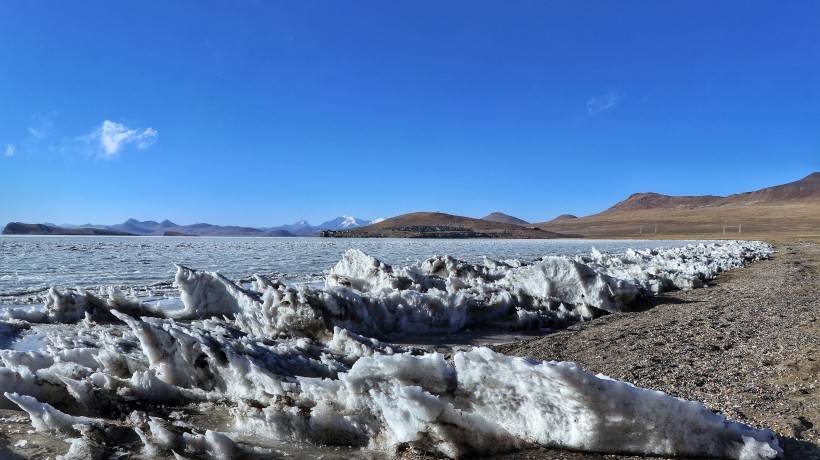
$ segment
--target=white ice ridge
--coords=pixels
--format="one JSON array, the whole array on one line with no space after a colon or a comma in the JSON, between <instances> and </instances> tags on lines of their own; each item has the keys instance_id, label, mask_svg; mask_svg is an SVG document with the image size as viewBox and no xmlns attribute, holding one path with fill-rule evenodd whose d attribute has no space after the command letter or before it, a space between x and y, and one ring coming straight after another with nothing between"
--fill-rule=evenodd
<instances>
[{"instance_id":1,"label":"white ice ridge","mask_svg":"<svg viewBox=\"0 0 820 460\"><path fill-rule=\"evenodd\" d=\"M574 363L536 362L500 355L484 347L454 355L454 366L450 366L441 354L374 356L360 359L336 380L300 378L301 391L295 407L270 406L238 417L240 427L284 438L332 444L343 443L390 451L401 444L456 458L503 452L529 445L555 446L584 451L754 459L775 457L781 452L774 434L768 430L755 430L713 413L700 404L584 372Z\"/></svg>"},{"instance_id":2,"label":"white ice ridge","mask_svg":"<svg viewBox=\"0 0 820 460\"><path fill-rule=\"evenodd\" d=\"M638 299L673 289L686 289L700 287L721 272L769 256L772 246L758 242L727 242L686 246L681 248L629 251L623 254L603 254L593 249L592 255L573 258L552 256L529 262L516 261L498 262L486 258L484 264L471 264L446 256L437 256L408 267L392 267L358 250L349 250L329 273L323 290L304 286L293 288L257 275L251 289L244 288L218 273L198 271L178 265L174 284L179 288L184 309L166 313L156 306L144 304L113 289L96 294L82 290L62 293L51 289L44 309L5 309L0 318L53 323L76 322L86 317L95 321L117 322L112 310L134 315L190 320L225 316L233 318L239 328L251 334L274 336L281 334L328 338L335 326L366 336L385 338L407 334L449 333L473 326L488 326L508 329L551 328L608 312L629 311Z\"/></svg>"},{"instance_id":3,"label":"white ice ridge","mask_svg":"<svg viewBox=\"0 0 820 460\"><path fill-rule=\"evenodd\" d=\"M92 445L104 455L128 440L128 426L141 439L144 453L159 453L182 448L208 450L207 440L218 435L171 433L172 423L142 412L160 401L172 405L200 404L198 411L228 411L234 415L236 430L277 441L294 441L359 447L391 453L403 445L455 458L508 451L531 445L545 445L588 451L751 459L775 458L782 452L773 433L728 421L699 404L587 373L572 363L537 362L505 356L482 347L454 354L452 366L439 354L383 354L362 340L337 329L332 343L336 350L303 338L286 343L231 336L235 333L216 320L185 325L172 321L125 319L136 334L142 350L126 356L145 371L135 371L131 380L118 377L128 371L107 363L90 363L48 369L71 386L65 390L76 402L62 402L62 407L83 407L97 417L116 417L111 408L121 411L114 446L100 444L98 432L114 429L101 419L68 415L31 397L6 393L10 400L31 414L35 429L81 436L73 442L82 448ZM250 451L229 438L218 438L238 452ZM157 391L159 397L141 396L142 384ZM179 337L180 343L168 343L171 337ZM358 344L366 347L369 353L361 353ZM168 399L169 388L174 390L174 399ZM343 344L353 340L353 348Z\"/></svg>"},{"instance_id":4,"label":"white ice ridge","mask_svg":"<svg viewBox=\"0 0 820 460\"><path fill-rule=\"evenodd\" d=\"M250 440L345 445L392 453L404 445L452 457L507 451L532 445L547 445L587 451L757 459L772 458L782 454L774 434L725 420L701 405L584 372L573 363L536 362L504 356L483 347L454 354L451 364L439 353L410 352L376 339L392 334L455 330L474 324L537 326L628 308L636 298L666 289L696 287L719 272L768 255L772 248L762 243L734 242L666 250L633 252L615 256L597 253L577 259L550 257L530 263L515 261L468 264L449 257L435 257L410 267L394 268L358 251L349 251L330 273L325 289L291 288L259 276L250 288L241 286L216 273L198 272L178 265L176 280L185 308L170 314L115 293L56 292L40 317L29 311L7 314L9 327L22 327L27 321L73 324L46 330L42 349L31 351L0 350L0 407L20 407L30 413L35 428L74 438L67 458L107 458L124 450L144 456L179 454L220 458L267 455L246 445ZM237 436L190 425L187 411L229 415Z\"/></svg>"}]
</instances>

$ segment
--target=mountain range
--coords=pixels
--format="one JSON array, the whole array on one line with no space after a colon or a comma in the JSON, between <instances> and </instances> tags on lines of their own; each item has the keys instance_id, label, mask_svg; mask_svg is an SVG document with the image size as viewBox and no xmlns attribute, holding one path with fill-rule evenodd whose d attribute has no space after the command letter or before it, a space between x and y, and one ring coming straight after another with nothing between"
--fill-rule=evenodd
<instances>
[{"instance_id":1,"label":"mountain range","mask_svg":"<svg viewBox=\"0 0 820 460\"><path fill-rule=\"evenodd\" d=\"M9 223L2 234L137 235L267 236L425 237L430 238L544 238L567 237L602 238L674 238L707 239L736 237L766 239L778 237L799 238L820 236L820 172L815 172L799 180L754 191L725 196L672 196L649 192L635 193L600 213L581 217L566 213L549 221L530 224L521 219L498 212L478 219L441 213L417 212L391 218L369 221L347 216L341 216L314 226L303 220L289 225L258 228L205 224L179 225L167 220L160 222L131 219L117 225L69 225Z\"/></svg>"},{"instance_id":2,"label":"mountain range","mask_svg":"<svg viewBox=\"0 0 820 460\"><path fill-rule=\"evenodd\" d=\"M383 221L385 218L380 218L370 221L349 216L341 216L334 219L326 221L316 226L311 225L305 220L301 220L293 224L283 225L276 227L261 228L261 230L268 231L285 231L297 236L318 236L323 230L336 230L347 229L364 226Z\"/></svg>"},{"instance_id":3,"label":"mountain range","mask_svg":"<svg viewBox=\"0 0 820 460\"><path fill-rule=\"evenodd\" d=\"M10 223L3 229L3 234L61 235L108 235L153 236L226 236L249 237L274 237L317 236L324 230L337 230L353 228L384 220L380 219L370 221L348 216L341 216L314 227L304 220L300 220L294 224L275 227L265 227L259 228L235 226L223 226L204 223L199 223L187 225L180 225L166 219L160 222L150 220L142 221L132 218L122 223L113 225L87 224L81 225L44 223L46 224L28 224L17 222Z\"/></svg>"},{"instance_id":4,"label":"mountain range","mask_svg":"<svg viewBox=\"0 0 820 460\"><path fill-rule=\"evenodd\" d=\"M624 200L599 213L582 217L564 215L549 221L532 224L547 231L577 234L587 238L678 238L699 239L728 238L787 239L816 238L820 233L820 172L815 172L799 180L758 190L724 196L707 195L699 196L671 196L649 192L635 193Z\"/></svg>"}]
</instances>

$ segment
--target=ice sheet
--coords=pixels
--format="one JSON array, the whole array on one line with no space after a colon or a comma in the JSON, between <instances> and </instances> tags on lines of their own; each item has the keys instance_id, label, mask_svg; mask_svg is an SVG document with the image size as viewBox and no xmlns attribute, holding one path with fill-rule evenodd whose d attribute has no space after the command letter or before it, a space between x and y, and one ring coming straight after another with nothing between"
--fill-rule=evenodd
<instances>
[{"instance_id":1,"label":"ice sheet","mask_svg":"<svg viewBox=\"0 0 820 460\"><path fill-rule=\"evenodd\" d=\"M752 242L730 242L669 249L630 251L615 255L592 251L589 255L472 263L441 255L402 267L393 267L357 250L348 251L329 273L324 287L293 286L259 275L251 283L237 283L217 273L178 266L175 279L183 308L167 311L111 288L96 292L50 290L46 304L40 309L8 309L2 312L6 329L41 328L43 346L33 350L0 350L0 391L7 393L3 407L19 407L30 413L34 427L72 440L67 458L107 457L124 448L136 456L185 454L226 458L271 454L239 439L264 439L269 443L294 442L349 446L389 455L404 445L452 457L489 454L539 444L589 451L665 455L711 456L744 459L772 458L781 454L775 434L728 421L701 405L584 372L574 363L535 362L501 355L482 347L455 351L450 361L437 352L409 351L386 340L397 335L462 332L473 326L535 331L631 308L637 300L666 289L698 287L721 272L769 256L771 246ZM229 412L233 425L225 432L189 424L193 413Z\"/></svg>"}]
</instances>

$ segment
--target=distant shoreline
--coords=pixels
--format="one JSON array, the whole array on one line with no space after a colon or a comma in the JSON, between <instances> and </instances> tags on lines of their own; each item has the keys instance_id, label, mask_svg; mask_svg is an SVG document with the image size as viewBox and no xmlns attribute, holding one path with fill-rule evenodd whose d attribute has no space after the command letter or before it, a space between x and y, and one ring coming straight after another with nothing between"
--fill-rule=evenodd
<instances>
[{"instance_id":1,"label":"distant shoreline","mask_svg":"<svg viewBox=\"0 0 820 460\"><path fill-rule=\"evenodd\" d=\"M234 230L229 227L221 232L215 231L211 234L194 234L170 230L159 234L139 234L114 230L88 227L66 228L43 224L30 224L18 222L11 222L2 230L2 235L33 236L122 236L145 237L188 237L211 236L238 237L296 237L297 235L280 230L265 232L251 233L244 229Z\"/></svg>"}]
</instances>

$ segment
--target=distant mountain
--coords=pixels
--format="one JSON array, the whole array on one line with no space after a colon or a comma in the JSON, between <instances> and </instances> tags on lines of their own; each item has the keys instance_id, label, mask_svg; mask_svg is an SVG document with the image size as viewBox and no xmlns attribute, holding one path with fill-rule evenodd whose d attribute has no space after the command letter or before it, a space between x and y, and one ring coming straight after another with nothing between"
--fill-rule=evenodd
<instances>
[{"instance_id":1,"label":"distant mountain","mask_svg":"<svg viewBox=\"0 0 820 460\"><path fill-rule=\"evenodd\" d=\"M606 211L626 211L644 209L664 209L687 208L698 208L718 205L724 198L717 196L669 196L651 192L634 193L625 200L618 203Z\"/></svg>"},{"instance_id":2,"label":"distant mountain","mask_svg":"<svg viewBox=\"0 0 820 460\"><path fill-rule=\"evenodd\" d=\"M587 238L692 238L701 239L724 238L754 238L758 239L787 238L797 241L803 238L815 238L820 232L820 173L816 172L796 181L753 191L725 196L706 195L700 196L670 196L651 192L637 193L599 213L583 217L562 216L551 221L533 224L539 228L551 231L570 232Z\"/></svg>"},{"instance_id":3,"label":"distant mountain","mask_svg":"<svg viewBox=\"0 0 820 460\"><path fill-rule=\"evenodd\" d=\"M409 238L526 238L537 239L562 237L559 234L538 229L528 228L518 225L439 213L427 212L417 212L403 215L385 220L375 224L348 229L322 231L322 236L333 237L386 237Z\"/></svg>"},{"instance_id":4,"label":"distant mountain","mask_svg":"<svg viewBox=\"0 0 820 460\"><path fill-rule=\"evenodd\" d=\"M264 228L264 230L284 230L299 236L318 236L324 230L333 230L348 229L368 225L375 222L348 216L341 216L331 220L327 221L317 226L312 226L305 220L301 220L293 224Z\"/></svg>"},{"instance_id":5,"label":"distant mountain","mask_svg":"<svg viewBox=\"0 0 820 460\"><path fill-rule=\"evenodd\" d=\"M616 204L603 212L614 212L647 209L689 209L709 207L796 202L820 201L820 172L815 172L798 181L750 192L730 195L725 197L709 195L701 196L670 196L649 192L633 194L625 200Z\"/></svg>"},{"instance_id":6,"label":"distant mountain","mask_svg":"<svg viewBox=\"0 0 820 460\"><path fill-rule=\"evenodd\" d=\"M132 218L120 224L105 226L84 227L70 226L51 226L40 224L28 224L12 223L7 226L9 234L68 235L121 235L144 236L167 236L174 235L207 236L258 237L292 237L297 235L285 230L278 229L262 230L257 228L234 226L222 226L205 223L200 223L188 225L179 225L167 219L161 222L151 221L139 221Z\"/></svg>"},{"instance_id":7,"label":"distant mountain","mask_svg":"<svg viewBox=\"0 0 820 460\"><path fill-rule=\"evenodd\" d=\"M301 220L293 224L289 224L273 227L260 228L261 230L268 231L285 231L296 236L312 236L317 235L320 231L318 228L311 225L305 220Z\"/></svg>"},{"instance_id":8,"label":"distant mountain","mask_svg":"<svg viewBox=\"0 0 820 460\"><path fill-rule=\"evenodd\" d=\"M19 224L29 226L41 226L39 227L17 227L13 224L9 232L25 232L23 234L61 234L65 235L82 234L112 235L159 236L185 235L192 236L222 236L267 237L318 236L322 230L334 230L354 228L370 224L370 221L347 216L341 216L335 219L327 221L318 226L313 226L303 219L291 225L259 228L235 226L223 226L206 223L198 223L187 225L179 225L167 219L160 222L152 220L141 221L131 218L120 224L108 225L88 224L80 226L71 224L56 225L52 224Z\"/></svg>"},{"instance_id":9,"label":"distant mountain","mask_svg":"<svg viewBox=\"0 0 820 460\"><path fill-rule=\"evenodd\" d=\"M494 212L489 215L482 218L482 220L505 223L516 225L529 225L529 223L521 219L499 212Z\"/></svg>"},{"instance_id":10,"label":"distant mountain","mask_svg":"<svg viewBox=\"0 0 820 460\"><path fill-rule=\"evenodd\" d=\"M269 229L279 229L289 231L299 231L305 229L309 229L316 228L309 224L306 220L302 219L293 224L288 225L284 225L277 227L272 227Z\"/></svg>"},{"instance_id":11,"label":"distant mountain","mask_svg":"<svg viewBox=\"0 0 820 460\"><path fill-rule=\"evenodd\" d=\"M94 228L82 228L78 227L69 229L41 224L29 224L17 222L13 222L6 225L1 234L8 235L88 235L111 236L134 236L133 234L111 230Z\"/></svg>"},{"instance_id":12,"label":"distant mountain","mask_svg":"<svg viewBox=\"0 0 820 460\"><path fill-rule=\"evenodd\" d=\"M372 222L349 216L341 216L332 220L324 222L317 227L321 230L331 230L348 229L368 225Z\"/></svg>"},{"instance_id":13,"label":"distant mountain","mask_svg":"<svg viewBox=\"0 0 820 460\"><path fill-rule=\"evenodd\" d=\"M570 221L574 219L578 219L578 217L574 215L570 214L562 214L550 221L548 222L553 222Z\"/></svg>"},{"instance_id":14,"label":"distant mountain","mask_svg":"<svg viewBox=\"0 0 820 460\"><path fill-rule=\"evenodd\" d=\"M166 234L170 232L178 233L195 236L221 236L244 237L292 237L297 235L290 232L278 229L262 230L257 228L236 226L222 226L205 223L199 223L188 225L178 225L165 221L152 228L152 234ZM145 223L140 223L140 226L146 227Z\"/></svg>"},{"instance_id":15,"label":"distant mountain","mask_svg":"<svg viewBox=\"0 0 820 460\"><path fill-rule=\"evenodd\" d=\"M162 235L165 231L173 229L175 232L178 226L171 221L165 220L161 223L152 220L146 221L139 221L132 218L125 221L124 223L108 226L108 228L131 233L138 235Z\"/></svg>"}]
</instances>

